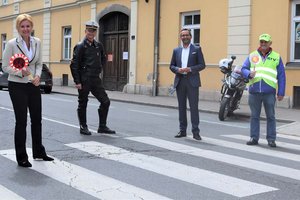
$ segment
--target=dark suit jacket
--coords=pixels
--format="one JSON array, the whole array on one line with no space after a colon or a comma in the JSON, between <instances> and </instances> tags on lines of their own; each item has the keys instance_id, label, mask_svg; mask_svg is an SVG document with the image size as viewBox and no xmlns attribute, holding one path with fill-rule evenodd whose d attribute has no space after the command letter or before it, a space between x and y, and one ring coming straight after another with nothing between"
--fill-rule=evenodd
<instances>
[{"instance_id":1,"label":"dark suit jacket","mask_svg":"<svg viewBox=\"0 0 300 200\"><path fill-rule=\"evenodd\" d=\"M200 76L199 72L205 68L205 63L203 55L200 47L195 46L191 43L188 61L188 66L186 66L191 68L191 72L187 73L188 79L193 87L200 87L201 85ZM182 73L178 73L178 69L182 67L181 58L182 52L182 48L184 47L178 47L173 50L173 53L170 65L170 70L174 73L176 74L174 81L174 88L176 88L182 77Z\"/></svg>"}]
</instances>

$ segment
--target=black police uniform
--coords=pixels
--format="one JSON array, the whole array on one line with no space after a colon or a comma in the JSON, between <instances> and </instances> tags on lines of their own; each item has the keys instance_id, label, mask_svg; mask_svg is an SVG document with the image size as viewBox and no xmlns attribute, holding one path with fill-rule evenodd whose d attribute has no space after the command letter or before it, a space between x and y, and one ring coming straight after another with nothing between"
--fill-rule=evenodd
<instances>
[{"instance_id":1,"label":"black police uniform","mask_svg":"<svg viewBox=\"0 0 300 200\"><path fill-rule=\"evenodd\" d=\"M74 48L73 53L73 58L70 66L73 78L75 83L82 85L82 89L78 90L79 95L78 98L78 107L77 112L80 125L80 134L90 135L91 134L87 127L86 112L87 105L89 92L91 92L97 99L101 103L98 110L99 120L99 124L98 133L104 133L113 134L116 132L106 127L107 121L107 117L110 105L110 101L105 90L103 86L102 81L99 76L102 70L102 66L106 63L106 58L103 45L95 40L91 43L85 38L82 42L77 44Z\"/></svg>"}]
</instances>

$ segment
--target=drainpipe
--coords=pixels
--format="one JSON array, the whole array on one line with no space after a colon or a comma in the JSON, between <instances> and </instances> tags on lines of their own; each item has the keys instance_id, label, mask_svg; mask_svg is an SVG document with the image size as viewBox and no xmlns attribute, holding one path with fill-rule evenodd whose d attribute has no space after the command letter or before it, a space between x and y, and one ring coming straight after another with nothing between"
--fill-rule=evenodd
<instances>
[{"instance_id":1,"label":"drainpipe","mask_svg":"<svg viewBox=\"0 0 300 200\"><path fill-rule=\"evenodd\" d=\"M158 85L157 81L158 77L158 65L159 47L159 31L160 13L160 0L156 0L155 11L155 27L154 44L154 61L152 85L152 96L157 96L157 89Z\"/></svg>"}]
</instances>

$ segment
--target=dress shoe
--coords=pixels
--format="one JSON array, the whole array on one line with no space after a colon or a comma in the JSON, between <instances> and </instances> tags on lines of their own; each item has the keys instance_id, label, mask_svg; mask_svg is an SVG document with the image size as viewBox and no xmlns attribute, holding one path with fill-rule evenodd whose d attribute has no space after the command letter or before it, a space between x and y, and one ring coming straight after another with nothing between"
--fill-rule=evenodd
<instances>
[{"instance_id":1,"label":"dress shoe","mask_svg":"<svg viewBox=\"0 0 300 200\"><path fill-rule=\"evenodd\" d=\"M53 161L54 159L46 155L45 156L39 157L32 157L35 159L41 159L45 161Z\"/></svg>"},{"instance_id":2,"label":"dress shoe","mask_svg":"<svg viewBox=\"0 0 300 200\"><path fill-rule=\"evenodd\" d=\"M276 145L275 141L268 141L268 146L272 147L276 147Z\"/></svg>"},{"instance_id":3,"label":"dress shoe","mask_svg":"<svg viewBox=\"0 0 300 200\"><path fill-rule=\"evenodd\" d=\"M250 140L245 144L250 145L258 145L258 140L254 139L255 138L250 138Z\"/></svg>"},{"instance_id":4,"label":"dress shoe","mask_svg":"<svg viewBox=\"0 0 300 200\"><path fill-rule=\"evenodd\" d=\"M196 140L202 140L201 135L200 137L199 133L195 133L197 134L193 134L193 138Z\"/></svg>"},{"instance_id":5,"label":"dress shoe","mask_svg":"<svg viewBox=\"0 0 300 200\"><path fill-rule=\"evenodd\" d=\"M101 126L99 127L97 132L99 133L108 134L116 134L116 131L112 130L106 126Z\"/></svg>"},{"instance_id":6,"label":"dress shoe","mask_svg":"<svg viewBox=\"0 0 300 200\"><path fill-rule=\"evenodd\" d=\"M175 139L176 138L186 137L187 135L185 131L179 131L177 135L175 135Z\"/></svg>"},{"instance_id":7,"label":"dress shoe","mask_svg":"<svg viewBox=\"0 0 300 200\"><path fill-rule=\"evenodd\" d=\"M31 167L32 167L32 165L27 159L26 161L20 162L17 164L22 167L28 167L26 168Z\"/></svg>"},{"instance_id":8,"label":"dress shoe","mask_svg":"<svg viewBox=\"0 0 300 200\"><path fill-rule=\"evenodd\" d=\"M87 135L91 135L91 133L88 128L87 126L80 126L80 134Z\"/></svg>"}]
</instances>

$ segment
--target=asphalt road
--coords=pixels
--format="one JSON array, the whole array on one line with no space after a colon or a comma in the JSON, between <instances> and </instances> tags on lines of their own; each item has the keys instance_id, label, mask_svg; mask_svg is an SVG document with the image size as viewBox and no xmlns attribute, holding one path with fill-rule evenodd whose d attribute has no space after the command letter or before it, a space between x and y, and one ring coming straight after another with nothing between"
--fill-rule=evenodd
<instances>
[{"instance_id":1,"label":"asphalt road","mask_svg":"<svg viewBox=\"0 0 300 200\"><path fill-rule=\"evenodd\" d=\"M78 123L76 112L77 104L77 97L58 94L43 95L43 142L49 155L55 157L54 162L32 161L33 167L28 169L18 167L15 160L13 137L14 125L14 115L7 90L0 92L0 199L54 200L67 199L85 200L100 199L201 199L245 199L253 200L284 199L295 200L300 198L300 137L278 135L277 149L271 149L266 145L265 136L265 121L261 124L262 134L259 146L250 147L245 144L249 136L249 123L247 119L234 119L224 122L219 122L217 114L205 113L200 113L201 120L200 125L202 141L196 141L192 139L190 129L187 138L175 139L174 135L178 132L178 110L119 102L111 102L111 108L109 113L108 126L117 131L117 135L109 136L96 133L98 126L97 110L99 105L95 99L90 99L88 109L88 126L92 132L92 136L84 136L79 134ZM28 133L27 144L29 155L31 150L30 123L28 119ZM284 126L284 122L277 125Z\"/></svg>"}]
</instances>

